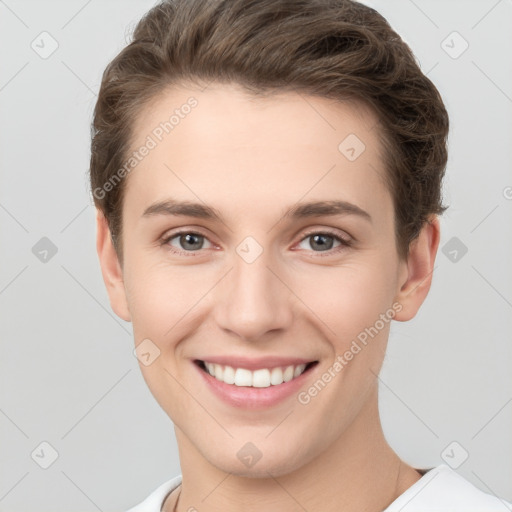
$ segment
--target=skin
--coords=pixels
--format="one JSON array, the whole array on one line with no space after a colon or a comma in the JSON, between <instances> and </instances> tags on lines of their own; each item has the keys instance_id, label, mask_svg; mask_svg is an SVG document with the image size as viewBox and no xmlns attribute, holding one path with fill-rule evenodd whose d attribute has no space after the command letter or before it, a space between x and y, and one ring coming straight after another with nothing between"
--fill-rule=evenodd
<instances>
[{"instance_id":1,"label":"skin","mask_svg":"<svg viewBox=\"0 0 512 512\"><path fill-rule=\"evenodd\" d=\"M376 117L361 105L286 92L267 98L252 98L236 85L211 84L204 90L182 87L163 92L141 113L134 126L133 148L140 147L154 128L193 95L199 103L138 165L127 178L123 210L123 262L119 261L110 239L107 223L99 210L97 217L97 249L111 305L118 316L132 322L136 345L149 338L161 352L150 366L139 365L151 392L175 425L183 479L182 486L167 498L163 511L173 510L179 494L178 512L194 507L202 511L381 511L420 478L420 474L398 457L384 438L378 411L378 374L382 365L389 333L389 322L308 405L300 404L295 396L265 410L251 411L227 405L209 391L192 360L220 354L300 356L317 362L302 389L307 390L364 329L372 325L396 302L402 307L393 319L404 322L414 317L429 291L439 236L439 221L433 216L411 244L408 259L399 259L394 232L394 211L391 196L383 180L382 152ZM344 199L369 213L371 220L352 214L295 219L283 218L283 211L299 202ZM224 222L172 215L143 216L146 207L168 198L209 204L221 213ZM163 245L159 240L176 232L179 227L205 236L200 250L181 245L179 235ZM367 146L355 161L349 161L337 147L352 132ZM351 246L340 246L334 238L331 251L321 251L308 234L327 232L352 240ZM249 265L235 249L249 235L264 249L261 255ZM261 459L249 469L238 459L237 452L250 440L262 454Z\"/></svg>"}]
</instances>

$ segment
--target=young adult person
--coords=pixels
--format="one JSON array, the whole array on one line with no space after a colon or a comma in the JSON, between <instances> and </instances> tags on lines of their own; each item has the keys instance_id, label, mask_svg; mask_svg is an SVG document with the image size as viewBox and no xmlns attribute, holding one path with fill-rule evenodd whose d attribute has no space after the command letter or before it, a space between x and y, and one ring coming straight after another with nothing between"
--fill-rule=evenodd
<instances>
[{"instance_id":1,"label":"young adult person","mask_svg":"<svg viewBox=\"0 0 512 512\"><path fill-rule=\"evenodd\" d=\"M429 291L440 234L438 216L443 211L441 186L447 158L448 116L437 89L419 68L409 48L376 10L349 0L171 0L154 6L137 25L132 42L110 63L104 73L93 121L91 184L97 211L97 249L111 305L117 316L132 322L141 371L152 394L174 423L182 474L162 484L132 512L239 511L480 511L503 510L505 502L476 488L444 463L434 468L415 468L401 460L384 438L378 412L378 379L392 322L413 319Z\"/></svg>"}]
</instances>

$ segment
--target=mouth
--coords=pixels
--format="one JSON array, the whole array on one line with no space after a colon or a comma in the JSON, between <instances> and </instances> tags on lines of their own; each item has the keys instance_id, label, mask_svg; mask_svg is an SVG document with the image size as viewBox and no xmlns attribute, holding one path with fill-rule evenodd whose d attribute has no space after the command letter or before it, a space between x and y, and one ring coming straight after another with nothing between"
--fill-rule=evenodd
<instances>
[{"instance_id":1,"label":"mouth","mask_svg":"<svg viewBox=\"0 0 512 512\"><path fill-rule=\"evenodd\" d=\"M252 370L244 367L236 367L207 361L195 360L194 363L204 372L218 381L227 385L250 388L268 388L281 386L291 381L298 379L318 364L318 361L313 361L297 364L287 364L279 366L265 367L257 368Z\"/></svg>"}]
</instances>

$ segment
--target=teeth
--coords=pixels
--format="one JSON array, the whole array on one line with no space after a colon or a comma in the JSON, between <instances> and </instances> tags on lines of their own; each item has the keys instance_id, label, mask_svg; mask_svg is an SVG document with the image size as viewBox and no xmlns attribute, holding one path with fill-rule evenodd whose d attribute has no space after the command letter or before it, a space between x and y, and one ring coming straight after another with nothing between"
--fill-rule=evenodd
<instances>
[{"instance_id":1,"label":"teeth","mask_svg":"<svg viewBox=\"0 0 512 512\"><path fill-rule=\"evenodd\" d=\"M304 364L300 365L297 365L299 366L295 367L293 376L295 378L299 376L304 372L306 365Z\"/></svg>"},{"instance_id":2,"label":"teeth","mask_svg":"<svg viewBox=\"0 0 512 512\"><path fill-rule=\"evenodd\" d=\"M235 382L235 371L232 367L228 366L227 365L224 369L223 380L225 383L230 384L234 384Z\"/></svg>"},{"instance_id":3,"label":"teeth","mask_svg":"<svg viewBox=\"0 0 512 512\"><path fill-rule=\"evenodd\" d=\"M292 366L288 366L283 373L283 381L286 382L291 381L294 375L294 367Z\"/></svg>"},{"instance_id":4,"label":"teeth","mask_svg":"<svg viewBox=\"0 0 512 512\"><path fill-rule=\"evenodd\" d=\"M258 387L262 388L271 386L270 377L270 371L267 369L261 369L253 372L252 377L252 383L253 387Z\"/></svg>"},{"instance_id":5,"label":"teeth","mask_svg":"<svg viewBox=\"0 0 512 512\"><path fill-rule=\"evenodd\" d=\"M270 369L260 369L253 371L242 368L235 368L212 363L204 362L205 366L209 374L220 381L238 386L266 388L272 385L278 385L296 378L302 374L306 368L306 364L301 364L296 366L278 367Z\"/></svg>"},{"instance_id":6,"label":"teeth","mask_svg":"<svg viewBox=\"0 0 512 512\"><path fill-rule=\"evenodd\" d=\"M252 386L252 382L253 378L252 376L252 372L246 369L240 369L240 368L235 371L235 380L234 384L237 386ZM216 365L214 366L218 366L220 365ZM217 379L220 380L222 379Z\"/></svg>"},{"instance_id":7,"label":"teeth","mask_svg":"<svg viewBox=\"0 0 512 512\"><path fill-rule=\"evenodd\" d=\"M283 373L281 368L277 367L278 368L273 368L270 374L270 383L273 385L278 385L282 383L283 381Z\"/></svg>"}]
</instances>

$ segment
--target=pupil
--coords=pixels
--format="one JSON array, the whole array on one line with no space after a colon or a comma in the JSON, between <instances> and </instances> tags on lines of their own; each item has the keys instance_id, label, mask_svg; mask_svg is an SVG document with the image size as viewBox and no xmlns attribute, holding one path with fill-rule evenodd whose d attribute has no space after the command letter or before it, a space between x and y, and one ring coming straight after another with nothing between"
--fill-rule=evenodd
<instances>
[{"instance_id":1,"label":"pupil","mask_svg":"<svg viewBox=\"0 0 512 512\"><path fill-rule=\"evenodd\" d=\"M183 248L194 249L200 249L202 244L202 241L200 236L192 234L185 234L180 237L180 244L181 244ZM187 246L188 243L188 248Z\"/></svg>"},{"instance_id":2,"label":"pupil","mask_svg":"<svg viewBox=\"0 0 512 512\"><path fill-rule=\"evenodd\" d=\"M328 250L332 248L333 244L333 237L332 237L328 235L315 235L311 238L313 238L313 244L311 244L314 249L315 244L319 250L322 251ZM326 243L326 239L330 239L327 241Z\"/></svg>"}]
</instances>

